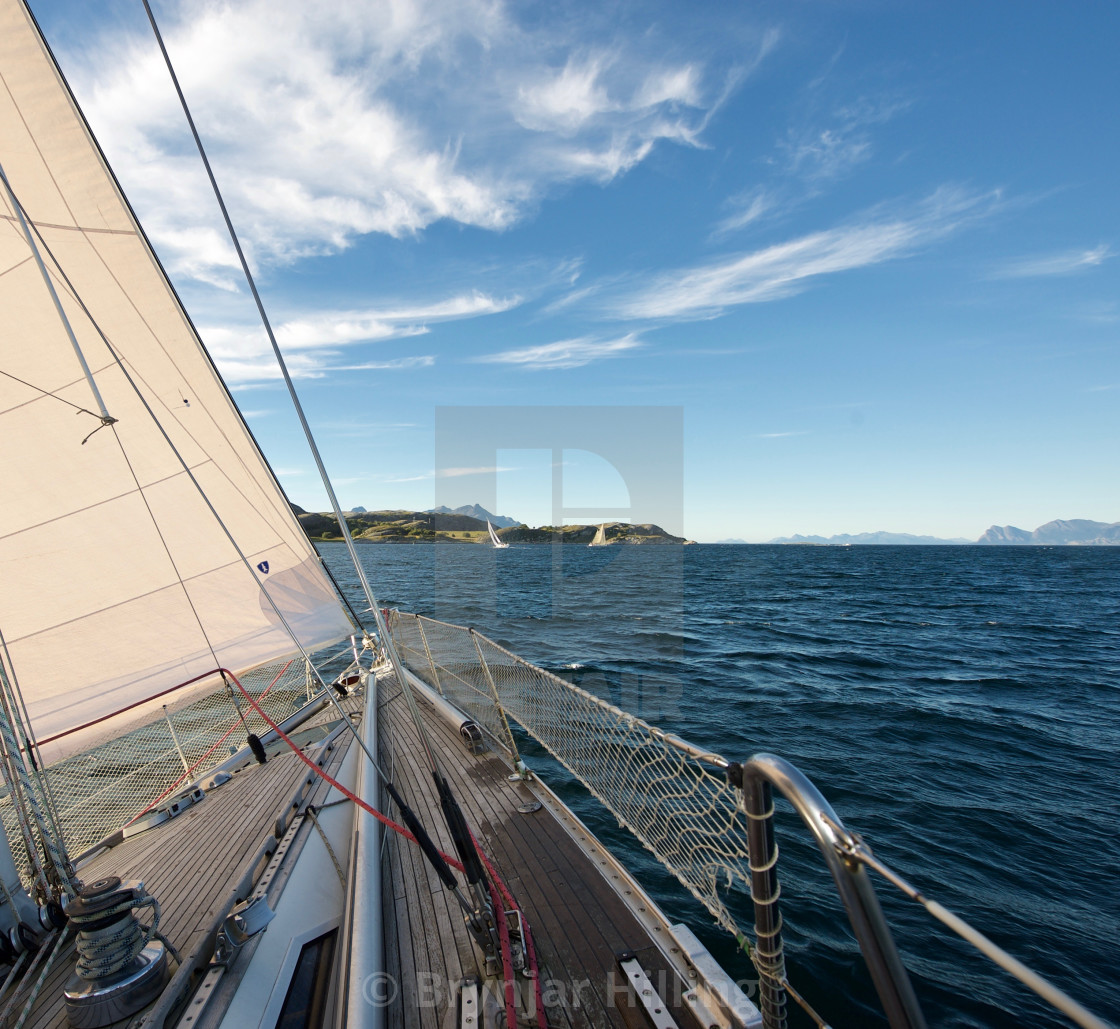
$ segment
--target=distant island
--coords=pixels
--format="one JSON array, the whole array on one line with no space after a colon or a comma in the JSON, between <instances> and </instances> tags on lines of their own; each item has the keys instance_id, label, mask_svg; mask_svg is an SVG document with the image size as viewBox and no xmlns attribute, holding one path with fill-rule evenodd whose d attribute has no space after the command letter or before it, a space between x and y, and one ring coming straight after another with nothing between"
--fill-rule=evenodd
<instances>
[{"instance_id":1,"label":"distant island","mask_svg":"<svg viewBox=\"0 0 1120 1029\"><path fill-rule=\"evenodd\" d=\"M1035 545L1040 546L1073 545L1087 546L1120 545L1120 522L1107 523L1082 519L1063 520L1059 519L1047 523L1030 532L1014 526L992 526L978 539L974 541L962 538L950 539L880 531L853 535L843 534L829 537L797 535L772 539L771 544L836 545ZM723 543L743 542L739 540L724 540Z\"/></svg>"},{"instance_id":2,"label":"distant island","mask_svg":"<svg viewBox=\"0 0 1120 1029\"><path fill-rule=\"evenodd\" d=\"M353 539L368 543L421 543L490 544L486 521L494 526L502 542L515 544L632 545L690 544L694 541L673 535L659 526L648 523L611 522L588 525L545 526L533 528L513 518L495 514L475 503L454 509L443 506L423 511L395 510L370 512L360 506L344 513ZM1120 546L1120 522L1109 523L1084 519L1057 519L1029 531L1011 525L991 527L976 540L881 531L825 536L797 534L768 540L768 544L819 546L885 545L995 546ZM338 522L333 513L309 513L293 504L292 509L311 540L328 541L341 538ZM718 545L748 545L742 538L727 538L716 541Z\"/></svg>"},{"instance_id":3,"label":"distant island","mask_svg":"<svg viewBox=\"0 0 1120 1029\"><path fill-rule=\"evenodd\" d=\"M977 541L961 538L949 539L883 531L855 534L840 534L829 537L797 535L772 539L768 542L773 544L838 545L958 545L973 544Z\"/></svg>"},{"instance_id":4,"label":"distant island","mask_svg":"<svg viewBox=\"0 0 1120 1029\"><path fill-rule=\"evenodd\" d=\"M453 510L443 507L425 511L385 511L371 512L357 508L345 513L348 528L355 542L392 544L439 543L491 545L486 520L494 525L501 541L512 544L560 544L609 546L686 544L692 542L671 534L657 525L612 522L590 525L545 526L533 528L509 518L494 515L477 505ZM316 542L338 540L341 536L338 520L332 513L310 513L292 504L294 512L309 538Z\"/></svg>"}]
</instances>

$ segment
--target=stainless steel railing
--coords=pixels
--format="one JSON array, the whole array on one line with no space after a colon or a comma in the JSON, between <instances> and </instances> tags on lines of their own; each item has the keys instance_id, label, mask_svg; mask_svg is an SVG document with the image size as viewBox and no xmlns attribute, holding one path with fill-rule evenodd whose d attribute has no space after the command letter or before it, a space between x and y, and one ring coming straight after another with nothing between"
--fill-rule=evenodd
<instances>
[{"instance_id":1,"label":"stainless steel railing","mask_svg":"<svg viewBox=\"0 0 1120 1029\"><path fill-rule=\"evenodd\" d=\"M751 758L745 765L733 764L728 769L729 781L741 791L744 809L749 819L749 843L752 897L756 916L755 964L760 974L760 1004L766 1029L785 1029L785 979L777 873L778 849L773 833L774 787L791 803L815 838L831 873L892 1029L925 1029L925 1020L863 864L845 856L845 845L855 840L811 781L790 762L765 752Z\"/></svg>"},{"instance_id":2,"label":"stainless steel railing","mask_svg":"<svg viewBox=\"0 0 1120 1029\"><path fill-rule=\"evenodd\" d=\"M395 611L389 625L395 636L413 623L420 645L404 647L411 669L440 692L455 686L447 696L492 724L486 735L518 760L507 718L512 718L565 765L626 826L727 926L718 897L706 894L704 877L685 873L663 847L675 850L680 833L655 833L643 825L631 804L643 799L647 807L652 796L630 788L623 797L613 797L598 778L607 762L565 753L554 738L559 717L572 711L558 701L547 719L535 718L533 705L541 691L558 691L585 706L578 720L587 730L614 736L623 756L618 765L631 775L635 750L659 748L677 757L660 763L670 774L687 778L689 789L702 791L705 815L718 814L725 861L719 870L749 881L757 928L752 957L760 977L760 1003L765 1029L786 1029L787 995L807 1009L818 1025L826 1025L805 1003L785 976L779 904L778 853L773 824L773 793L775 789L794 807L816 840L831 873L892 1029L925 1029L925 1020L867 873L873 870L1083 1029L1113 1029L947 909L922 894L878 859L858 834L849 831L811 781L790 762L763 752L740 764L682 740L529 663L470 629ZM532 672L531 691L518 678ZM492 702L496 710L487 715L480 709ZM665 804L662 813L675 814L672 804ZM424 623L440 637L424 632Z\"/></svg>"}]
</instances>

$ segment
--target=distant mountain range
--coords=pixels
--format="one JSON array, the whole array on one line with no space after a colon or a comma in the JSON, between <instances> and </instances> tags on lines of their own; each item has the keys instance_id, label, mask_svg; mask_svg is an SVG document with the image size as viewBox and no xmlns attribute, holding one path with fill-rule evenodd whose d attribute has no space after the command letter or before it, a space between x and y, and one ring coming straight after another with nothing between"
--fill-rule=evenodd
<instances>
[{"instance_id":1,"label":"distant mountain range","mask_svg":"<svg viewBox=\"0 0 1120 1029\"><path fill-rule=\"evenodd\" d=\"M395 510L370 512L360 507L343 513L349 533L356 543L416 544L425 543L491 545L491 536L487 531L486 522L497 523L502 542L508 544L557 544L587 546L689 544L693 542L674 535L651 523L608 522L599 524L530 528L511 519L496 516L476 504L453 511L445 507L424 511ZM307 512L293 504L291 509L311 540L328 542L340 540L341 526L334 513Z\"/></svg>"},{"instance_id":2,"label":"distant mountain range","mask_svg":"<svg viewBox=\"0 0 1120 1029\"><path fill-rule=\"evenodd\" d=\"M978 544L1001 545L1120 545L1120 522L1106 523L1082 519L1063 520L1059 519L1047 523L1029 532L1013 526L992 526L978 540Z\"/></svg>"},{"instance_id":3,"label":"distant mountain range","mask_svg":"<svg viewBox=\"0 0 1120 1029\"><path fill-rule=\"evenodd\" d=\"M797 535L770 540L771 543L833 545L954 545L971 544L975 542L964 538L948 539L882 531L855 534L840 534L829 537Z\"/></svg>"},{"instance_id":4,"label":"distant mountain range","mask_svg":"<svg viewBox=\"0 0 1120 1029\"><path fill-rule=\"evenodd\" d=\"M445 506L441 506L428 510L434 514L452 514L463 515L474 518L484 522L488 519L496 528L513 527L523 524L518 520L505 516L495 515L477 504L473 504L451 509Z\"/></svg>"},{"instance_id":5,"label":"distant mountain range","mask_svg":"<svg viewBox=\"0 0 1120 1029\"><path fill-rule=\"evenodd\" d=\"M1120 545L1120 522L1106 523L1082 519L1064 520L1059 519L1046 523L1033 531L1027 531L1014 526L991 526L976 542L962 538L948 539L902 533L878 532L834 535L830 537L797 535L772 539L769 543L782 544L852 545L1049 545ZM741 540L722 540L721 543L741 543Z\"/></svg>"}]
</instances>

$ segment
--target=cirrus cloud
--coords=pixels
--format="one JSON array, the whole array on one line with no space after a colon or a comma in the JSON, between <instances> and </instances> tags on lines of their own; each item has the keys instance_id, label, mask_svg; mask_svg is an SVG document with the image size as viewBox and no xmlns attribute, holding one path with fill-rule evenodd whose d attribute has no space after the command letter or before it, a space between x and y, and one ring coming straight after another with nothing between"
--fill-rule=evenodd
<instances>
[{"instance_id":1,"label":"cirrus cloud","mask_svg":"<svg viewBox=\"0 0 1120 1029\"><path fill-rule=\"evenodd\" d=\"M618 356L643 345L633 333L623 337L611 340L600 340L589 337L565 340L552 343L509 350L476 358L478 362L514 365L529 370L547 370L570 369L584 366L595 361Z\"/></svg>"},{"instance_id":2,"label":"cirrus cloud","mask_svg":"<svg viewBox=\"0 0 1120 1029\"><path fill-rule=\"evenodd\" d=\"M441 220L501 231L525 216L551 187L576 181L608 182L644 159L659 140L695 147L711 113L724 102L735 69L754 65L774 44L773 33L759 31L753 45L715 57L703 47L656 31L602 33L574 18L534 16L495 0L396 0L392 3L340 4L317 0L247 0L218 4L181 0L163 7L164 36L250 259L258 268L340 251L366 233L410 236ZM65 54L77 94L122 183L171 272L228 289L237 289L236 259L213 212L215 207L161 62L149 38L116 33L97 40L97 70L84 53Z\"/></svg>"}]
</instances>

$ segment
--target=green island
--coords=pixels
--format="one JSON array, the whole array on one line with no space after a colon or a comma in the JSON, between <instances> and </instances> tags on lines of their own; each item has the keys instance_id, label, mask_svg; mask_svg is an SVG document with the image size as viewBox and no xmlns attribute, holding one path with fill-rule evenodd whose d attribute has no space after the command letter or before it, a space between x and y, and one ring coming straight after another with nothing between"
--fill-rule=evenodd
<instances>
[{"instance_id":1,"label":"green island","mask_svg":"<svg viewBox=\"0 0 1120 1029\"><path fill-rule=\"evenodd\" d=\"M346 514L347 526L355 542L392 544L437 543L491 545L485 521L462 514L397 510ZM603 532L596 545L679 545L692 542L669 533L657 525L608 522L603 524L530 527L523 524L496 530L502 543L514 544L571 544L588 546ZM293 505L294 512L310 539L316 542L340 540L341 536L338 520L333 514L306 512Z\"/></svg>"}]
</instances>

